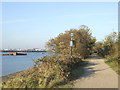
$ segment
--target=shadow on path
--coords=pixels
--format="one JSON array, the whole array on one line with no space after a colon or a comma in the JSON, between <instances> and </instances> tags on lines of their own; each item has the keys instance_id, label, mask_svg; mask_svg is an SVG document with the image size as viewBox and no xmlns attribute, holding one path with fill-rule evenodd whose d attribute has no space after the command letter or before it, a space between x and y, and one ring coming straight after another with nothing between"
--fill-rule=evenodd
<instances>
[{"instance_id":1,"label":"shadow on path","mask_svg":"<svg viewBox=\"0 0 120 90\"><path fill-rule=\"evenodd\" d=\"M88 58L87 59L97 60L95 59L104 59L101 57L96 55L92 55Z\"/></svg>"},{"instance_id":2,"label":"shadow on path","mask_svg":"<svg viewBox=\"0 0 120 90\"><path fill-rule=\"evenodd\" d=\"M98 70L94 70L94 66L98 65L100 63L88 62L91 60L96 60L103 59L103 58L96 55L93 55L88 58L86 59L88 60L87 64L83 65L85 66L79 67L73 71L72 77L71 81L74 81L78 79L89 77L92 75L93 76L95 72L100 71L104 71L102 70L110 69L108 68Z\"/></svg>"},{"instance_id":3,"label":"shadow on path","mask_svg":"<svg viewBox=\"0 0 120 90\"><path fill-rule=\"evenodd\" d=\"M102 59L101 57L97 56L91 56L85 60L84 61L82 65L81 67L81 65L73 70L71 76L70 77L70 81L68 82L72 81L73 82L79 79L89 77L92 75L93 76L95 72L100 71L106 70L104 69L98 70L94 70L94 66L99 64L100 63L89 62L90 60L94 60L99 59L97 60ZM64 84L62 83L61 85L64 85L68 83L66 81ZM106 69L108 69L107 67Z\"/></svg>"}]
</instances>

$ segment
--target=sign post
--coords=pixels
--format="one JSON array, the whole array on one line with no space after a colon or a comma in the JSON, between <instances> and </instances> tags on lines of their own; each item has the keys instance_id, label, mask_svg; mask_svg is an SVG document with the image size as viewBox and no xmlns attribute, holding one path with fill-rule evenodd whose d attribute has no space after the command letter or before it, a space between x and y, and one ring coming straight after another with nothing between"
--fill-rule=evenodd
<instances>
[{"instance_id":1,"label":"sign post","mask_svg":"<svg viewBox=\"0 0 120 90\"><path fill-rule=\"evenodd\" d=\"M70 46L70 56L72 61L72 48L74 45L73 40L74 42L74 35L75 34L71 33L71 37Z\"/></svg>"}]
</instances>

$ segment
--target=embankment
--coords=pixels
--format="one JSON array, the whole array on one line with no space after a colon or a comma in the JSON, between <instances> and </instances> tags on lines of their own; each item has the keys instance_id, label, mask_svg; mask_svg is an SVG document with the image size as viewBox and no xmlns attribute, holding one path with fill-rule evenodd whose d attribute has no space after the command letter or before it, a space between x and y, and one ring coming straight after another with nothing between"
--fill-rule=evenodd
<instances>
[{"instance_id":1,"label":"embankment","mask_svg":"<svg viewBox=\"0 0 120 90\"><path fill-rule=\"evenodd\" d=\"M2 88L53 88L58 87L56 88L63 86L71 80L71 75L73 75L73 70L77 68L78 66L82 66L83 62L80 58L76 58L74 57L73 56L72 61L69 57L61 55L54 55L50 56L46 56L40 59L36 60L36 67L33 68L22 72L10 75L3 77L3 81L4 81L2 84ZM42 60L43 64L39 65L40 60L41 62Z\"/></svg>"}]
</instances>

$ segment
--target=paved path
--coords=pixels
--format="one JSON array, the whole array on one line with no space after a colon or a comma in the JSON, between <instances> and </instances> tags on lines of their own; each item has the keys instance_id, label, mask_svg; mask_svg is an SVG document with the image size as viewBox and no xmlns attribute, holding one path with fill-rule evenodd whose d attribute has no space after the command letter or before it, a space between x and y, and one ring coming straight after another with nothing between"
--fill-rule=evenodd
<instances>
[{"instance_id":1,"label":"paved path","mask_svg":"<svg viewBox=\"0 0 120 90\"><path fill-rule=\"evenodd\" d=\"M118 76L115 71L114 71L106 64L105 64L103 59L99 57L95 56L87 60L89 61L88 65L83 69L85 69L85 73L83 74L81 78L75 81L73 89L74 88L118 88Z\"/></svg>"}]
</instances>

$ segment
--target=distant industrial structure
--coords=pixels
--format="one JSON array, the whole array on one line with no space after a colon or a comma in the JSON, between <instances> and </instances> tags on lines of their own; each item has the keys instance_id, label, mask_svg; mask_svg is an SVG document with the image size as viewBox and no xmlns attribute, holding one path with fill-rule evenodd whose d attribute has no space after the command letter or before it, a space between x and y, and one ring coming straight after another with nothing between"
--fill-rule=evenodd
<instances>
[{"instance_id":1,"label":"distant industrial structure","mask_svg":"<svg viewBox=\"0 0 120 90\"><path fill-rule=\"evenodd\" d=\"M22 49L18 48L20 49L4 49L0 50L0 52L46 52L46 50L41 49L37 48L29 49Z\"/></svg>"}]
</instances>

